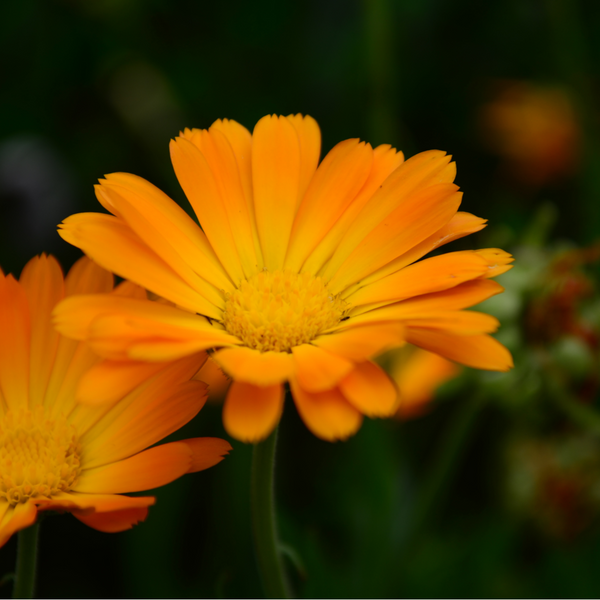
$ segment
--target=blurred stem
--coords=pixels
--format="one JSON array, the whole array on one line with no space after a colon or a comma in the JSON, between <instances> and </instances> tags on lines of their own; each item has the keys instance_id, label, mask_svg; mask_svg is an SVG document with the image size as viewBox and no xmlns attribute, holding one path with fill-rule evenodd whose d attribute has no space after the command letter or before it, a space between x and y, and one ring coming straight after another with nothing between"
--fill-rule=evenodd
<instances>
[{"instance_id":1,"label":"blurred stem","mask_svg":"<svg viewBox=\"0 0 600 600\"><path fill-rule=\"evenodd\" d=\"M251 476L251 507L255 548L259 570L266 598L291 598L284 572L278 543L275 519L274 500L274 469L277 432L277 427L268 438L254 446Z\"/></svg>"},{"instance_id":2,"label":"blurred stem","mask_svg":"<svg viewBox=\"0 0 600 600\"><path fill-rule=\"evenodd\" d=\"M38 522L18 532L18 537L17 556L15 578L15 582L13 590L13 598L34 598L37 560L39 526Z\"/></svg>"},{"instance_id":3,"label":"blurred stem","mask_svg":"<svg viewBox=\"0 0 600 600\"><path fill-rule=\"evenodd\" d=\"M417 542L426 526L435 516L442 505L450 482L462 455L467 445L477 417L483 405L483 397L478 392L465 401L457 411L445 432L432 468L429 472L419 494L417 496L416 507L409 539L409 547Z\"/></svg>"}]
</instances>

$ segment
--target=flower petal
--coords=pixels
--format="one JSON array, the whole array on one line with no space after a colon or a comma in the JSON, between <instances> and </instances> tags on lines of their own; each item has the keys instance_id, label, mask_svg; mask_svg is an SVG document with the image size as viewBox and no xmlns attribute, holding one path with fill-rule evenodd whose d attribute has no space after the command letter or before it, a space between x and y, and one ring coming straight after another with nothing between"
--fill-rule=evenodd
<instances>
[{"instance_id":1,"label":"flower petal","mask_svg":"<svg viewBox=\"0 0 600 600\"><path fill-rule=\"evenodd\" d=\"M163 360L180 356L215 346L234 344L238 342L237 338L213 326L202 316L156 302L112 295L85 295L68 298L59 304L53 313L56 329L63 335L80 340L86 340L99 355L116 360L131 358L139 360Z\"/></svg>"},{"instance_id":2,"label":"flower petal","mask_svg":"<svg viewBox=\"0 0 600 600\"><path fill-rule=\"evenodd\" d=\"M28 300L24 289L12 276L0 277L0 331L2 335L0 346L0 389L9 410L14 410L24 407L28 407L29 402L30 356L30 345L31 327Z\"/></svg>"},{"instance_id":3,"label":"flower petal","mask_svg":"<svg viewBox=\"0 0 600 600\"><path fill-rule=\"evenodd\" d=\"M292 348L292 354L295 365L295 376L300 386L308 392L318 392L332 388L347 374L353 369L353 363L345 358L310 344L303 344Z\"/></svg>"},{"instance_id":4,"label":"flower petal","mask_svg":"<svg viewBox=\"0 0 600 600\"><path fill-rule=\"evenodd\" d=\"M370 417L390 417L397 411L399 400L398 388L390 377L377 365L369 360L357 365L339 384L339 388L346 399L363 414Z\"/></svg>"},{"instance_id":5,"label":"flower petal","mask_svg":"<svg viewBox=\"0 0 600 600\"><path fill-rule=\"evenodd\" d=\"M487 222L486 220L475 216L469 213L458 211L447 224L424 240L371 274L366 277L361 281L361 285L366 285L372 283L413 263L435 249L450 242L475 232L479 231L485 227Z\"/></svg>"},{"instance_id":6,"label":"flower petal","mask_svg":"<svg viewBox=\"0 0 600 600\"><path fill-rule=\"evenodd\" d=\"M332 353L343 357L355 362L361 362L393 347L402 345L404 341L404 325L398 322L374 323L369 325L337 331L322 335L313 340L312 344Z\"/></svg>"},{"instance_id":7,"label":"flower petal","mask_svg":"<svg viewBox=\"0 0 600 600\"><path fill-rule=\"evenodd\" d=\"M423 329L416 327L407 327L407 341L417 346L440 355L446 358L471 367L495 371L507 371L513 367L513 360L508 350L496 340L488 335L453 335L445 331L430 329Z\"/></svg>"},{"instance_id":8,"label":"flower petal","mask_svg":"<svg viewBox=\"0 0 600 600\"><path fill-rule=\"evenodd\" d=\"M311 117L307 115L295 114L297 115L288 115L286 118L296 131L298 137L300 148L300 174L297 203L300 203L314 175L318 165L321 151L321 133L317 122Z\"/></svg>"},{"instance_id":9,"label":"flower petal","mask_svg":"<svg viewBox=\"0 0 600 600\"><path fill-rule=\"evenodd\" d=\"M41 255L30 260L24 268L20 278L20 283L27 295L30 312L31 326L30 357L29 408L43 404L48 383L50 379L59 341L59 334L51 327L50 316L53 308L64 296L64 281L62 271L57 261L51 256Z\"/></svg>"},{"instance_id":10,"label":"flower petal","mask_svg":"<svg viewBox=\"0 0 600 600\"><path fill-rule=\"evenodd\" d=\"M225 440L219 438L205 437L182 440L180 443L184 443L189 447L192 454L191 460L191 464L187 472L190 473L201 471L216 465L224 459L232 449L231 444Z\"/></svg>"},{"instance_id":11,"label":"flower petal","mask_svg":"<svg viewBox=\"0 0 600 600\"><path fill-rule=\"evenodd\" d=\"M266 116L259 121L254 128L252 150L252 162L254 201L257 227L266 268L270 271L282 268L299 199L301 182L300 177L303 170L299 139L295 128L289 120L284 117Z\"/></svg>"},{"instance_id":12,"label":"flower petal","mask_svg":"<svg viewBox=\"0 0 600 600\"><path fill-rule=\"evenodd\" d=\"M415 315L444 310L459 310L477 304L490 297L502 292L504 288L494 281L483 279L475 279L443 291L426 294L385 306L372 308L368 306L357 309L358 314L354 314L348 319L342 322L338 329L350 328L376 322L398 320L403 320ZM361 308L366 312L359 312Z\"/></svg>"},{"instance_id":13,"label":"flower petal","mask_svg":"<svg viewBox=\"0 0 600 600\"><path fill-rule=\"evenodd\" d=\"M126 459L99 467L83 470L72 490L80 493L105 494L116 494L143 491L156 488L171 482L189 471L192 463L192 452L189 446L184 443L174 442L154 447Z\"/></svg>"},{"instance_id":14,"label":"flower petal","mask_svg":"<svg viewBox=\"0 0 600 600\"><path fill-rule=\"evenodd\" d=\"M195 290L178 275L125 224L114 216L92 213L81 213L69 217L61 224L60 235L68 242L80 248L100 265L124 278L132 281L186 309L216 318L221 316L217 306L223 307L223 299L208 285L204 285L202 290ZM207 299L203 294L210 295L211 300Z\"/></svg>"},{"instance_id":15,"label":"flower petal","mask_svg":"<svg viewBox=\"0 0 600 600\"><path fill-rule=\"evenodd\" d=\"M399 208L409 203L412 196L418 195L428 187L442 183L451 183L454 179L456 170L453 163L448 164L451 158L441 151L427 151L414 156L401 164L383 183L365 204L362 209L346 230L331 259L325 267L323 274L324 279L328 281L337 273L342 265L368 235L382 223L389 221L389 217Z\"/></svg>"},{"instance_id":16,"label":"flower petal","mask_svg":"<svg viewBox=\"0 0 600 600\"><path fill-rule=\"evenodd\" d=\"M432 257L411 265L376 282L361 288L351 294L347 299L354 306L362 304L397 301L424 294L435 292L454 287L466 281L479 277L488 271L488 262L475 251L461 251Z\"/></svg>"},{"instance_id":17,"label":"flower petal","mask_svg":"<svg viewBox=\"0 0 600 600\"><path fill-rule=\"evenodd\" d=\"M105 360L94 365L83 374L79 381L76 394L77 400L82 403L91 406L99 404L114 402L124 397L136 387L165 367L164 363L157 362L135 361L130 360L124 361L117 361Z\"/></svg>"},{"instance_id":18,"label":"flower petal","mask_svg":"<svg viewBox=\"0 0 600 600\"><path fill-rule=\"evenodd\" d=\"M358 194L370 174L373 158L373 151L370 145L355 139L351 139L337 144L327 155L319 166L302 200L292 228L288 250L285 262L285 268L295 271L299 271L307 257L317 246L327 233L339 219Z\"/></svg>"},{"instance_id":19,"label":"flower petal","mask_svg":"<svg viewBox=\"0 0 600 600\"><path fill-rule=\"evenodd\" d=\"M269 386L287 381L294 370L294 365L291 355L287 353L270 351L262 353L256 350L246 347L223 348L212 355L217 362L233 379L261 386Z\"/></svg>"},{"instance_id":20,"label":"flower petal","mask_svg":"<svg viewBox=\"0 0 600 600\"><path fill-rule=\"evenodd\" d=\"M201 286L203 278L217 289L231 290L232 284L204 234L195 222L172 200L160 190L142 178L126 173L115 173L106 176L95 189L97 197L115 208L119 217L123 219L147 246L155 251L174 270L194 288Z\"/></svg>"},{"instance_id":21,"label":"flower petal","mask_svg":"<svg viewBox=\"0 0 600 600\"><path fill-rule=\"evenodd\" d=\"M199 149L207 164L212 175L217 196L216 200L222 204L245 276L249 277L263 267L262 255L256 230L253 226L253 219L250 206L245 195L236 158L233 149L226 136L218 130L212 128L208 130L185 130L183 137L189 140Z\"/></svg>"},{"instance_id":22,"label":"flower petal","mask_svg":"<svg viewBox=\"0 0 600 600\"><path fill-rule=\"evenodd\" d=\"M127 530L138 524L146 520L148 513L148 508L143 507L132 508L109 512L85 514L74 512L74 516L83 523L88 526L99 531L107 533L114 533Z\"/></svg>"},{"instance_id":23,"label":"flower petal","mask_svg":"<svg viewBox=\"0 0 600 600\"><path fill-rule=\"evenodd\" d=\"M223 203L217 182L208 162L198 147L191 141L183 137L178 137L170 143L171 159L179 182L195 212L206 235L218 258L225 268L231 280L235 283L239 282L244 276L228 216L226 208Z\"/></svg>"},{"instance_id":24,"label":"flower petal","mask_svg":"<svg viewBox=\"0 0 600 600\"><path fill-rule=\"evenodd\" d=\"M37 508L32 502L18 503L15 507L8 507L0 521L0 548L11 538L13 534L34 524L37 517Z\"/></svg>"},{"instance_id":25,"label":"flower petal","mask_svg":"<svg viewBox=\"0 0 600 600\"><path fill-rule=\"evenodd\" d=\"M278 423L282 413L284 404L284 398L283 387L279 384L268 386L257 386L243 382L233 381L223 407L223 423L228 434L237 439L244 442L255 443L265 439L271 433Z\"/></svg>"},{"instance_id":26,"label":"flower petal","mask_svg":"<svg viewBox=\"0 0 600 600\"><path fill-rule=\"evenodd\" d=\"M362 414L346 400L340 391L336 388L321 392L313 393L307 391L293 378L290 383L295 404L300 415L306 426L318 437L327 441L344 440L358 431L362 422Z\"/></svg>"},{"instance_id":27,"label":"flower petal","mask_svg":"<svg viewBox=\"0 0 600 600\"><path fill-rule=\"evenodd\" d=\"M454 184L442 183L427 188L411 195L395 210L369 233L355 248L333 276L328 285L332 293L338 293L350 285L357 282L407 251L438 230L450 220L460 205L462 195Z\"/></svg>"},{"instance_id":28,"label":"flower petal","mask_svg":"<svg viewBox=\"0 0 600 600\"><path fill-rule=\"evenodd\" d=\"M129 457L151 446L187 423L198 413L206 401L207 393L205 383L197 381L188 381L194 374L197 368L193 356L172 363L120 401L107 409L93 411L91 407L81 406L78 413L73 415L70 420L76 425L81 434L81 439L86 448L85 459L82 466L87 469L112 463Z\"/></svg>"}]
</instances>

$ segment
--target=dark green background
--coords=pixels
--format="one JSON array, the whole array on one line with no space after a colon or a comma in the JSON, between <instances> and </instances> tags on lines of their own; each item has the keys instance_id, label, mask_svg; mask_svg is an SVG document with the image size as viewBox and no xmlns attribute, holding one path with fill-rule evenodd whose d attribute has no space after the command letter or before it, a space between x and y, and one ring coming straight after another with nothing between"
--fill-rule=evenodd
<instances>
[{"instance_id":1,"label":"dark green background","mask_svg":"<svg viewBox=\"0 0 600 600\"><path fill-rule=\"evenodd\" d=\"M99 209L91 187L103 174L121 170L145 177L183 204L184 198L169 163L168 140L185 127L208 127L216 118L233 118L251 129L264 114L310 113L321 125L324 152L343 139L357 136L374 144L391 143L409 155L432 148L445 149L456 158L464 209L491 220L488 230L469 238L463 247L502 246L511 251L528 230L539 207L549 203L559 211L550 242L563 238L582 245L598 237L600 216L597 120L600 2L564 0L418 0L201 2L157 0L22 0L3 4L0 21L0 265L17 275L30 257L42 251L55 253L67 268L79 255L55 234L57 222L75 212ZM555 539L506 507L503 456L512 434L523 427L519 407L506 410L498 401L503 389L473 375L445 390L444 401L427 417L407 422L366 422L359 434L346 443L322 443L307 432L289 403L281 426L276 488L282 538L293 547L305 567L292 576L297 592L308 597L539 597L600 596L600 540L594 524L572 539ZM184 478L160 490L147 522L126 533L111 535L91 531L68 515L43 521L39 594L48 597L255 597L261 594L251 546L248 496L251 447L233 441L234 452L216 468ZM490 81L516 79L563 86L573 97L584 140L579 171L571 178L536 188L520 187L502 177L498 158L489 154L477 124L480 107L489 99ZM461 450L425 524L412 534L423 489L440 460L451 455L452 435L464 427ZM219 406L209 406L174 439L198 435L223 436ZM12 570L16 546L14 539L0 550L0 573ZM472 411L473 389L484 399L482 410Z\"/></svg>"}]
</instances>

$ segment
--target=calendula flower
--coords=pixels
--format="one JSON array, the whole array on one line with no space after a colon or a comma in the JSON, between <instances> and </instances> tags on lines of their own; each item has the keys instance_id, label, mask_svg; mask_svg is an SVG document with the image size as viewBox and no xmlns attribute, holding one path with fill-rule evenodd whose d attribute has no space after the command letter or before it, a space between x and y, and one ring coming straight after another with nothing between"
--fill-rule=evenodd
<instances>
[{"instance_id":1,"label":"calendula flower","mask_svg":"<svg viewBox=\"0 0 600 600\"><path fill-rule=\"evenodd\" d=\"M299 414L313 434L327 440L344 439L358 430L363 416L385 417L395 413L398 401L396 385L370 358L386 349L409 342L476 368L507 370L513 365L509 352L489 335L499 326L495 317L461 310L503 290L489 278L509 269L510 255L496 249L455 252L415 262L443 244L483 228L486 221L458 210L462 198L454 182L455 166L443 151L427 151L407 160L387 144L374 148L354 138L338 143L320 163L320 131L314 119L297 115L285 117L267 116L258 122L252 135L236 121L218 120L207 130L187 129L170 144L174 169L202 229L179 206L146 180L124 173L108 175L96 188L97 198L112 215L88 213L74 215L62 222L60 234L104 267L136 283L173 304L98 295L67 300L55 313L57 328L64 334L87 342L109 362L169 360L207 349L233 381L224 404L223 417L227 432L241 440L254 442L266 437L278 423L284 404L284 382L288 382Z\"/></svg>"},{"instance_id":2,"label":"calendula flower","mask_svg":"<svg viewBox=\"0 0 600 600\"><path fill-rule=\"evenodd\" d=\"M407 345L394 352L389 370L390 375L398 386L400 394L397 416L402 419L410 418L422 415L426 411L435 394L438 387L457 376L460 372L461 368L453 362L448 360L437 354Z\"/></svg>"},{"instance_id":3,"label":"calendula flower","mask_svg":"<svg viewBox=\"0 0 600 600\"><path fill-rule=\"evenodd\" d=\"M80 521L100 531L113 532L124 530L145 519L154 497L127 497L119 494L157 488L185 474L207 468L219 462L232 447L224 440L213 438L195 438L148 448L182 426L198 413L206 399L206 384L190 380L198 368L198 355L192 355L163 365L146 381L116 403L88 406L76 403L75 393L81 374L100 360L83 344L60 336L51 325L51 311L60 300L83 293L108 292L113 288L112 275L85 258L76 264L65 279L57 262L52 257L42 256L29 261L18 280L0 271L0 547L16 532L33 524L39 510L71 511ZM134 286L127 284L116 290L116 294L136 294Z\"/></svg>"},{"instance_id":4,"label":"calendula flower","mask_svg":"<svg viewBox=\"0 0 600 600\"><path fill-rule=\"evenodd\" d=\"M580 158L581 134L572 101L564 89L537 85L522 81L497 82L493 99L481 108L480 123L483 139L490 150L502 157L506 169L514 179L531 186L540 186L556 182L575 173Z\"/></svg>"}]
</instances>

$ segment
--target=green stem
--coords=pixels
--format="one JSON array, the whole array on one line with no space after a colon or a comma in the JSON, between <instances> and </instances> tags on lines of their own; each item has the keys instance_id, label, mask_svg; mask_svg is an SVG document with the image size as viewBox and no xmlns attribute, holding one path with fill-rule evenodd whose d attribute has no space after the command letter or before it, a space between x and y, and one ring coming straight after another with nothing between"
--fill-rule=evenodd
<instances>
[{"instance_id":1,"label":"green stem","mask_svg":"<svg viewBox=\"0 0 600 600\"><path fill-rule=\"evenodd\" d=\"M277 436L277 428L266 440L255 445L253 454L251 480L251 502L253 530L257 560L265 594L267 598L291 598L284 572L278 545L274 506L274 488L273 484L275 455Z\"/></svg>"},{"instance_id":2,"label":"green stem","mask_svg":"<svg viewBox=\"0 0 600 600\"><path fill-rule=\"evenodd\" d=\"M13 598L34 598L38 545L39 521L31 526L18 532L18 539L15 581L13 592Z\"/></svg>"}]
</instances>

